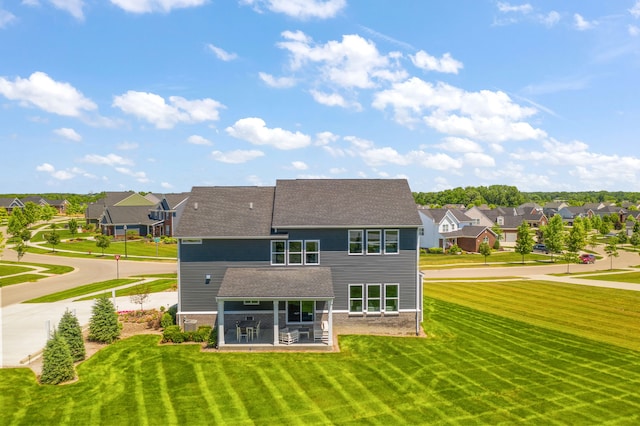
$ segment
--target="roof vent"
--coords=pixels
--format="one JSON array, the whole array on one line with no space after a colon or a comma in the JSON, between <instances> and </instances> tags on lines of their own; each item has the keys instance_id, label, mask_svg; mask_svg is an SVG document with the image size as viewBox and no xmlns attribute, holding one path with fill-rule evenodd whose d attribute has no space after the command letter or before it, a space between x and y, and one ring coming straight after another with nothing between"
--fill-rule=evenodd
<instances>
[{"instance_id":1,"label":"roof vent","mask_svg":"<svg viewBox=\"0 0 640 426\"><path fill-rule=\"evenodd\" d=\"M253 202L250 202L249 205L249 209L251 209L252 211L253 207Z\"/></svg>"},{"instance_id":2,"label":"roof vent","mask_svg":"<svg viewBox=\"0 0 640 426\"><path fill-rule=\"evenodd\" d=\"M198 202L195 202L194 205L194 210L198 210Z\"/></svg>"}]
</instances>

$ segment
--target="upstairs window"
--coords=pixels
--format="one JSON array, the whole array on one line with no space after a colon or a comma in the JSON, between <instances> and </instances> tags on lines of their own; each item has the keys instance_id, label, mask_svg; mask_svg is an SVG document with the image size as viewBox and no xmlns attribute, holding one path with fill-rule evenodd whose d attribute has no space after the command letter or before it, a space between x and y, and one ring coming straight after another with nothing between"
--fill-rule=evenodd
<instances>
[{"instance_id":1,"label":"upstairs window","mask_svg":"<svg viewBox=\"0 0 640 426\"><path fill-rule=\"evenodd\" d=\"M349 230L349 254L363 254L363 230Z\"/></svg>"},{"instance_id":2,"label":"upstairs window","mask_svg":"<svg viewBox=\"0 0 640 426\"><path fill-rule=\"evenodd\" d=\"M308 240L304 242L305 246L305 264L310 265L316 265L320 263L319 256L319 240Z\"/></svg>"},{"instance_id":3,"label":"upstairs window","mask_svg":"<svg viewBox=\"0 0 640 426\"><path fill-rule=\"evenodd\" d=\"M271 241L271 265L284 265L286 262L286 241Z\"/></svg>"},{"instance_id":4,"label":"upstairs window","mask_svg":"<svg viewBox=\"0 0 640 426\"><path fill-rule=\"evenodd\" d=\"M303 262L303 253L302 249L303 241L288 241L288 264L293 265L301 265Z\"/></svg>"},{"instance_id":5,"label":"upstairs window","mask_svg":"<svg viewBox=\"0 0 640 426\"><path fill-rule=\"evenodd\" d=\"M385 246L384 254L399 254L399 230L384 230L384 248Z\"/></svg>"},{"instance_id":6,"label":"upstairs window","mask_svg":"<svg viewBox=\"0 0 640 426\"><path fill-rule=\"evenodd\" d=\"M381 230L367 230L367 254L381 254Z\"/></svg>"}]
</instances>

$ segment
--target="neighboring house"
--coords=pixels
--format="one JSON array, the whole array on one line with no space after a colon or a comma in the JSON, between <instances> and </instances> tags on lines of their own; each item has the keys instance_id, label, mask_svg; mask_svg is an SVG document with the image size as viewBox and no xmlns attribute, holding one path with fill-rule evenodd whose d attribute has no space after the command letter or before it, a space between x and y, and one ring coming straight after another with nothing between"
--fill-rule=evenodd
<instances>
[{"instance_id":1,"label":"neighboring house","mask_svg":"<svg viewBox=\"0 0 640 426\"><path fill-rule=\"evenodd\" d=\"M474 220L461 211L457 209L435 208L437 209L423 208L418 209L423 228L420 238L420 248L429 248L438 247L447 249L452 244L446 245L448 240L444 235L448 233L470 225L474 225Z\"/></svg>"},{"instance_id":2,"label":"neighboring house","mask_svg":"<svg viewBox=\"0 0 640 426\"><path fill-rule=\"evenodd\" d=\"M16 208L20 208L20 209L24 208L24 204L20 199L16 198L0 198L0 207L4 207L8 214L9 214Z\"/></svg>"},{"instance_id":3,"label":"neighboring house","mask_svg":"<svg viewBox=\"0 0 640 426\"><path fill-rule=\"evenodd\" d=\"M159 237L164 235L173 236L174 231L189 194L188 193L166 194L161 195L153 194L142 195L137 193L129 192L107 192L104 198L88 205L85 211L85 217L88 223L92 223L101 230L103 234L118 237L125 236L125 227L127 232L133 232L138 235Z\"/></svg>"},{"instance_id":4,"label":"neighboring house","mask_svg":"<svg viewBox=\"0 0 640 426\"><path fill-rule=\"evenodd\" d=\"M498 225L502 231L501 244L512 245L517 241L518 231L519 226L524 222L528 223L531 229L535 230L540 227L546 225L548 221L546 215L535 209L524 208L526 209L508 207L499 207L489 210L484 210L484 214L491 220L494 225Z\"/></svg>"},{"instance_id":5,"label":"neighboring house","mask_svg":"<svg viewBox=\"0 0 640 426\"><path fill-rule=\"evenodd\" d=\"M477 226L479 225L481 226L492 227L494 224L493 220L488 217L484 212L491 209L487 206L474 206L464 212L469 217L473 219L473 224Z\"/></svg>"},{"instance_id":6,"label":"neighboring house","mask_svg":"<svg viewBox=\"0 0 640 426\"><path fill-rule=\"evenodd\" d=\"M250 319L261 323L261 342L268 345L281 345L281 328L309 336L312 328L316 340L323 324L327 339L319 344L332 344L334 331L360 333L419 334L422 317L422 286L418 266L418 232L421 222L407 181L402 179L329 179L307 180L277 180L275 187L193 187L176 232L179 243L178 320L180 324L209 324L218 327L219 347L241 341L243 334L236 334L236 322Z\"/></svg>"},{"instance_id":7,"label":"neighboring house","mask_svg":"<svg viewBox=\"0 0 640 426\"><path fill-rule=\"evenodd\" d=\"M66 200L60 200L56 199L56 200L44 198L39 196L30 196L20 199L25 204L28 202L32 202L40 206L49 206L53 207L57 210L57 214L61 215L66 214L67 207L70 203Z\"/></svg>"},{"instance_id":8,"label":"neighboring house","mask_svg":"<svg viewBox=\"0 0 640 426\"><path fill-rule=\"evenodd\" d=\"M483 242L489 244L490 249L494 246L497 236L490 228L483 226L466 226L455 231L444 233L443 237L447 239L450 243L458 245L463 251L476 253L479 252L479 247Z\"/></svg>"}]
</instances>

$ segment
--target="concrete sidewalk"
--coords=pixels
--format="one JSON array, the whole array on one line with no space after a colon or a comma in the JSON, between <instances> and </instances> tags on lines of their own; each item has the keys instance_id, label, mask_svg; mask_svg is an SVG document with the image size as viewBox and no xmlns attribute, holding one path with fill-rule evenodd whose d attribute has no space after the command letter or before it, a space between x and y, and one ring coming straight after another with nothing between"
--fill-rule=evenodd
<instances>
[{"instance_id":1,"label":"concrete sidewalk","mask_svg":"<svg viewBox=\"0 0 640 426\"><path fill-rule=\"evenodd\" d=\"M60 302L46 303L21 303L4 307L0 316L0 327L2 331L2 339L0 339L0 367L27 367L30 361L39 357L46 344L49 334L58 324L62 316L67 309L75 313L82 327L88 326L94 304L93 300L75 302L69 300ZM144 304L144 308L154 308L159 309L161 305L166 308L177 303L177 292L149 293L149 298ZM140 309L139 305L131 303L129 295L115 298L116 310L133 310Z\"/></svg>"}]
</instances>

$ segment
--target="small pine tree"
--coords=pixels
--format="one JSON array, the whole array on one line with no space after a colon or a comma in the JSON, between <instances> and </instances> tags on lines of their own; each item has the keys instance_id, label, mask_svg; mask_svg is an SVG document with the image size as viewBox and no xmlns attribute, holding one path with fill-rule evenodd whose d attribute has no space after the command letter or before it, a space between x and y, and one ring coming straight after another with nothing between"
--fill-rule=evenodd
<instances>
[{"instance_id":1,"label":"small pine tree","mask_svg":"<svg viewBox=\"0 0 640 426\"><path fill-rule=\"evenodd\" d=\"M120 335L121 328L115 308L112 302L105 296L104 296L97 299L92 309L92 316L90 320L88 339L92 341L103 343L111 343L117 339Z\"/></svg>"},{"instance_id":2,"label":"small pine tree","mask_svg":"<svg viewBox=\"0 0 640 426\"><path fill-rule=\"evenodd\" d=\"M58 332L65 338L71 352L72 357L74 361L81 361L85 359L86 353L80 325L77 317L68 310L66 310L61 319L58 328Z\"/></svg>"},{"instance_id":3,"label":"small pine tree","mask_svg":"<svg viewBox=\"0 0 640 426\"><path fill-rule=\"evenodd\" d=\"M75 373L73 359L68 345L65 338L59 332L54 330L53 334L47 343L43 353L43 367L40 382L44 384L57 384L69 381L75 378Z\"/></svg>"}]
</instances>

